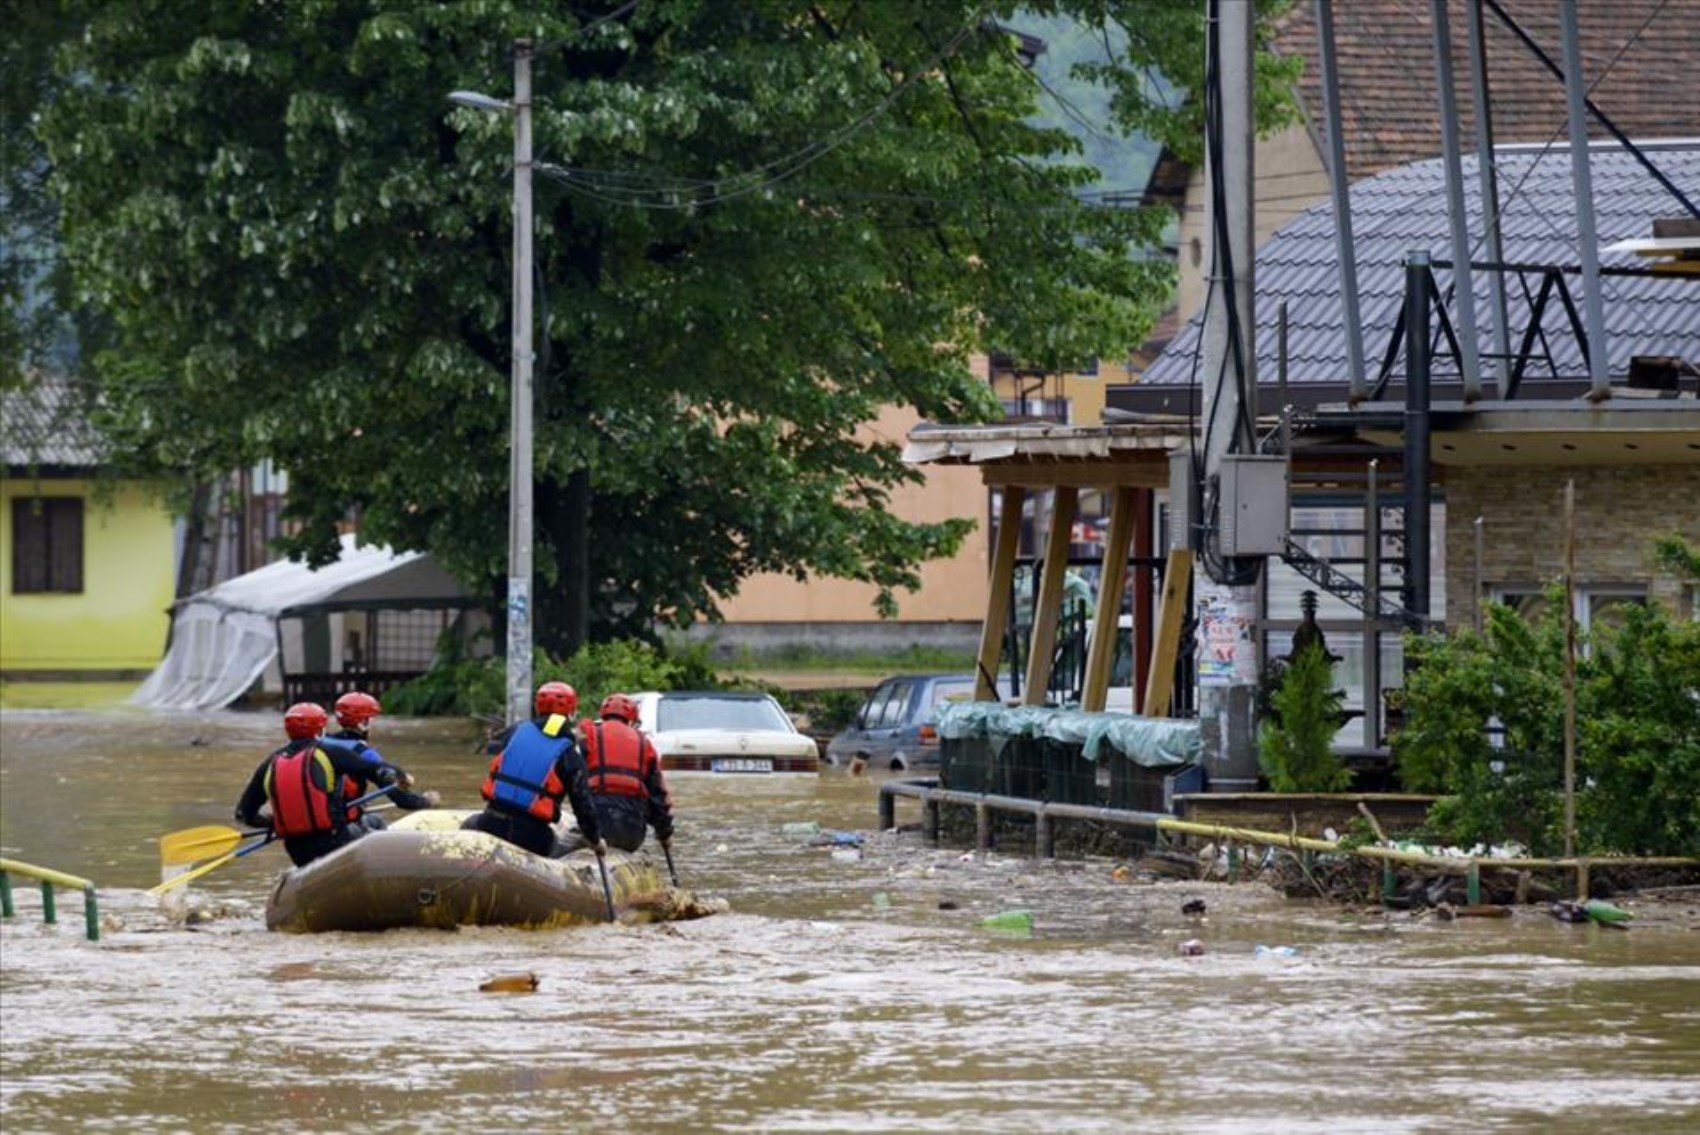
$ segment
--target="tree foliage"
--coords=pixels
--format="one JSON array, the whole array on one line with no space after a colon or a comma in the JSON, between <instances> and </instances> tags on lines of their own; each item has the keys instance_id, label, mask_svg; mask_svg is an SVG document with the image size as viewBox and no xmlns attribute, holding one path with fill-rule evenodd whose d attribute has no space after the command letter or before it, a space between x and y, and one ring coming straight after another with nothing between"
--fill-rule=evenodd
<instances>
[{"instance_id":1,"label":"tree foliage","mask_svg":"<svg viewBox=\"0 0 1700 1135\"><path fill-rule=\"evenodd\" d=\"M474 587L499 594L507 555L511 119L448 104L451 89L508 94L511 42L535 39L539 345L535 450L539 643L567 657L585 638L649 633L652 619L689 623L758 571L833 576L875 583L887 613L922 561L954 551L971 522L907 523L887 511L893 489L914 478L893 442L857 435L882 407L903 404L936 421L980 421L997 409L967 365L971 350L999 349L1057 370L1125 352L1140 340L1170 291L1170 266L1128 253L1156 242L1166 218L1153 210L1095 208L1076 193L1097 178L1066 131L1033 124L1038 89L994 21L1017 22L1009 4L843 0L593 0L540 4L502 0L209 0L88 0L87 24L59 48L59 90L42 119L81 301L112 318L120 340L99 358L107 426L138 474L188 481L270 458L290 476L294 552L316 562L335 556L334 526L355 509L368 539L430 552ZM1111 88L1117 122L1167 142L1198 132L1197 106L1151 88L1159 72L1188 87L1202 64L1202 3L1045 0L1034 11L1125 35L1125 52L1081 72Z\"/></svg>"},{"instance_id":2,"label":"tree foliage","mask_svg":"<svg viewBox=\"0 0 1700 1135\"><path fill-rule=\"evenodd\" d=\"M1325 793L1348 788L1352 777L1331 746L1341 724L1344 692L1334 687L1332 660L1323 645L1313 642L1300 647L1292 661L1281 670L1279 683L1270 696L1272 714L1264 722L1259 735L1261 765L1272 792Z\"/></svg>"},{"instance_id":3,"label":"tree foliage","mask_svg":"<svg viewBox=\"0 0 1700 1135\"><path fill-rule=\"evenodd\" d=\"M1393 740L1402 778L1409 789L1452 794L1431 816L1445 835L1466 843L1518 839L1542 855L1563 850L1564 640L1562 591L1555 588L1542 614L1531 624L1503 605L1488 605L1483 634L1462 631L1445 638L1412 638L1406 646L1415 664L1406 684L1407 724ZM1659 607L1626 606L1621 628L1593 633L1577 663L1577 847L1582 853L1700 855L1700 622L1674 620ZM1666 542L1679 555L1694 555L1684 544Z\"/></svg>"}]
</instances>

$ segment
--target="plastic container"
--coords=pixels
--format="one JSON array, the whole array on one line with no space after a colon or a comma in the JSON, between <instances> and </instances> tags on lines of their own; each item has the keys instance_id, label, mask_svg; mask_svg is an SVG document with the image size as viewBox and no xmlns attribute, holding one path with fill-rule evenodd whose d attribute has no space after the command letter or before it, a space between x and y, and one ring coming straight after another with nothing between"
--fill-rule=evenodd
<instances>
[{"instance_id":1,"label":"plastic container","mask_svg":"<svg viewBox=\"0 0 1700 1135\"><path fill-rule=\"evenodd\" d=\"M985 917L981 922L982 928L1021 934L1031 934L1035 921L1032 912L1027 910L1009 910Z\"/></svg>"}]
</instances>

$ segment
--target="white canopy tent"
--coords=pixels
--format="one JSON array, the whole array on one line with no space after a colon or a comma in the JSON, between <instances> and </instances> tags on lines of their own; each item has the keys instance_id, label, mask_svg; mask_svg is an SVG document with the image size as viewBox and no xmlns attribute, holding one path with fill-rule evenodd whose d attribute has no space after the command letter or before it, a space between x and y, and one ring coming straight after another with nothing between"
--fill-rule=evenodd
<instances>
[{"instance_id":1,"label":"white canopy tent","mask_svg":"<svg viewBox=\"0 0 1700 1135\"><path fill-rule=\"evenodd\" d=\"M370 673L380 661L364 644L375 644L383 615L425 613L439 620L467 621L470 615L487 625L459 583L423 553L395 553L386 547L358 547L353 535L343 535L340 560L315 571L298 562L278 561L177 602L168 655L132 697L133 704L165 709L212 709L229 705L258 682L286 687L288 678L309 673L329 681L346 674L351 689L356 675ZM393 678L398 672L428 670L435 652L435 634L421 640L417 633L405 659L392 654L377 667Z\"/></svg>"}]
</instances>

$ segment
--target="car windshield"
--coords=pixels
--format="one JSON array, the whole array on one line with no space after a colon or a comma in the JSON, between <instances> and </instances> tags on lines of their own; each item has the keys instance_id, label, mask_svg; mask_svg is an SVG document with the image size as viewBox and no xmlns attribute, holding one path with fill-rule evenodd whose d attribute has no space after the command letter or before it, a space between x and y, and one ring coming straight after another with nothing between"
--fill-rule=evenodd
<instances>
[{"instance_id":1,"label":"car windshield","mask_svg":"<svg viewBox=\"0 0 1700 1135\"><path fill-rule=\"evenodd\" d=\"M793 731L776 703L767 698L693 697L665 696L660 699L656 731L671 731L691 729L762 730Z\"/></svg>"}]
</instances>

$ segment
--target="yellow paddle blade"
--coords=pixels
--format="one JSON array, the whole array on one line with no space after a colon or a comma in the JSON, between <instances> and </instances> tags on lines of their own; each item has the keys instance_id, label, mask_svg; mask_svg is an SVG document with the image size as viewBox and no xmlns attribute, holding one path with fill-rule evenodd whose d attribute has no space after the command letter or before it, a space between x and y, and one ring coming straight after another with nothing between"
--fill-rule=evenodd
<instances>
[{"instance_id":1,"label":"yellow paddle blade","mask_svg":"<svg viewBox=\"0 0 1700 1135\"><path fill-rule=\"evenodd\" d=\"M156 896L185 885L232 861L237 857L237 853L232 851L182 874L177 875L149 889L148 894Z\"/></svg>"},{"instance_id":2,"label":"yellow paddle blade","mask_svg":"<svg viewBox=\"0 0 1700 1135\"><path fill-rule=\"evenodd\" d=\"M195 862L233 850L245 837L244 833L234 828L221 825L210 825L178 831L159 838L161 866L166 867Z\"/></svg>"}]
</instances>

